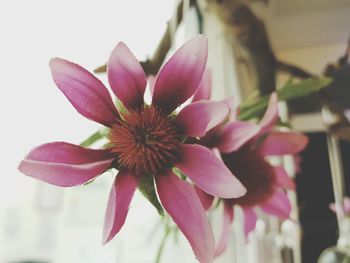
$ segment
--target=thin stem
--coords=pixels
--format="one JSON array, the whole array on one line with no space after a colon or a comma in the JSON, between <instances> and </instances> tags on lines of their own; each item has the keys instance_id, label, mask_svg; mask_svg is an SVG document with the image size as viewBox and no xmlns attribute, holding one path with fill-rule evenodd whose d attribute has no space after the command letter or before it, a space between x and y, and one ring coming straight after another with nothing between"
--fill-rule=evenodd
<instances>
[{"instance_id":1,"label":"thin stem","mask_svg":"<svg viewBox=\"0 0 350 263\"><path fill-rule=\"evenodd\" d=\"M165 232L160 244L156 258L155 263L160 263L161 258L164 248L166 242L168 238L171 231L171 228L168 226L166 226Z\"/></svg>"},{"instance_id":2,"label":"thin stem","mask_svg":"<svg viewBox=\"0 0 350 263\"><path fill-rule=\"evenodd\" d=\"M339 237L343 236L342 224L344 217L343 203L344 197L344 179L342 159L340 151L339 140L333 135L327 132L327 142L330 164L331 172L333 188L334 193L335 201L336 214L338 223L339 231ZM330 114L330 112L327 108L323 110L323 115L326 120L327 114Z\"/></svg>"}]
</instances>

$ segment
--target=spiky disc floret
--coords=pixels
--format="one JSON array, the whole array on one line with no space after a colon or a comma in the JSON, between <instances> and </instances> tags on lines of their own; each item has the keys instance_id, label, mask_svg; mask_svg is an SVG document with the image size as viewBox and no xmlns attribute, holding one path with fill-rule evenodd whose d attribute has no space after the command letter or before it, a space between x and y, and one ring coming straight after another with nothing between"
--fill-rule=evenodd
<instances>
[{"instance_id":1,"label":"spiky disc floret","mask_svg":"<svg viewBox=\"0 0 350 263\"><path fill-rule=\"evenodd\" d=\"M246 187L247 191L246 195L236 199L232 199L232 203L244 206L253 206L261 204L269 198L275 192L276 180L274 169L262 155L250 144L248 144L236 152L228 154L223 154L222 157L226 165L232 172L242 183Z\"/></svg>"},{"instance_id":2,"label":"spiky disc floret","mask_svg":"<svg viewBox=\"0 0 350 263\"><path fill-rule=\"evenodd\" d=\"M116 154L119 162L120 166L125 168L138 174L156 174L166 168L178 158L178 146L180 142L180 137L178 132L171 117L165 114L154 106L146 106L140 109L130 111L124 115L122 119L112 126L109 137L110 141L113 145L112 152Z\"/></svg>"}]
</instances>

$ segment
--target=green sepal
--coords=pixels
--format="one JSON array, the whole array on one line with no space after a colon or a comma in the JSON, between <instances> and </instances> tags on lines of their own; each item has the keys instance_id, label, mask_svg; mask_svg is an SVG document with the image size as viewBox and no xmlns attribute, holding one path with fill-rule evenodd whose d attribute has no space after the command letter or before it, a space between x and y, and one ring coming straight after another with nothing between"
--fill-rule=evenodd
<instances>
[{"instance_id":1,"label":"green sepal","mask_svg":"<svg viewBox=\"0 0 350 263\"><path fill-rule=\"evenodd\" d=\"M179 169L177 167L173 167L172 170L172 172L176 175L182 180L186 180L187 176Z\"/></svg>"},{"instance_id":2,"label":"green sepal","mask_svg":"<svg viewBox=\"0 0 350 263\"><path fill-rule=\"evenodd\" d=\"M319 91L327 86L331 83L332 79L324 77L320 78L314 79L308 79L295 83L291 79L280 89L277 92L279 100L283 101L287 101L293 99L307 96L315 92ZM256 99L249 98L249 100L243 101L240 105L240 111L238 117L241 120L249 120L255 118L260 118L263 114L268 104L269 100L269 96L264 96Z\"/></svg>"},{"instance_id":3,"label":"green sepal","mask_svg":"<svg viewBox=\"0 0 350 263\"><path fill-rule=\"evenodd\" d=\"M164 216L164 211L160 203L157 195L155 189L154 181L153 176L149 175L144 175L140 176L140 179L138 188L140 191L150 202L156 209L161 216Z\"/></svg>"},{"instance_id":4,"label":"green sepal","mask_svg":"<svg viewBox=\"0 0 350 263\"><path fill-rule=\"evenodd\" d=\"M81 141L80 146L84 147L88 147L95 143L96 142L106 137L107 137L109 130L108 128L104 128L94 133L82 142Z\"/></svg>"},{"instance_id":5,"label":"green sepal","mask_svg":"<svg viewBox=\"0 0 350 263\"><path fill-rule=\"evenodd\" d=\"M121 116L122 117L123 115L128 113L128 111L126 107L124 105L120 100L116 99L115 101L115 105L117 109Z\"/></svg>"}]
</instances>

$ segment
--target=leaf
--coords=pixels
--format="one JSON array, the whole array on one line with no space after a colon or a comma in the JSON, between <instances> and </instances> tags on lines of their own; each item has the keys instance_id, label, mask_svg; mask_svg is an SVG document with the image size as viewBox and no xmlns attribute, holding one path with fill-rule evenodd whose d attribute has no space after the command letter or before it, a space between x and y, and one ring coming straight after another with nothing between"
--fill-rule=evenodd
<instances>
[{"instance_id":1,"label":"leaf","mask_svg":"<svg viewBox=\"0 0 350 263\"><path fill-rule=\"evenodd\" d=\"M322 78L312 79L308 79L295 83L290 79L282 88L277 91L278 96L280 101L288 101L288 100L307 96L324 88L330 84L332 80L329 78L324 77ZM241 120L247 120L255 118L260 118L265 110L268 104L269 96L265 96L256 99L256 100L243 101L240 106L240 111L238 117Z\"/></svg>"},{"instance_id":2,"label":"leaf","mask_svg":"<svg viewBox=\"0 0 350 263\"><path fill-rule=\"evenodd\" d=\"M138 188L140 191L150 202L157 210L160 215L162 216L164 215L164 211L158 199L158 197L156 193L154 183L153 176L149 175L142 175L144 176L140 176L140 180Z\"/></svg>"}]
</instances>

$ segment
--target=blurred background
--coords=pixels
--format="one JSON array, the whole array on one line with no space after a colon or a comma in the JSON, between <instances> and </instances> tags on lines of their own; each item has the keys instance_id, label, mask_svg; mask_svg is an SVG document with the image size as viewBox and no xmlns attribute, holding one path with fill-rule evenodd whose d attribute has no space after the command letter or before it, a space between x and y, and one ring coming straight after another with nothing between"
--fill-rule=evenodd
<instances>
[{"instance_id":1,"label":"blurred background","mask_svg":"<svg viewBox=\"0 0 350 263\"><path fill-rule=\"evenodd\" d=\"M154 262L163 233L159 217L153 208L138 194L133 202L125 226L115 239L106 246L101 245L102 225L105 207L113 175L108 173L98 178L93 184L69 189L57 188L24 176L17 169L18 162L35 146L49 141L65 141L78 144L98 129L98 125L81 117L55 86L51 78L48 66L49 59L57 56L76 62L88 69L92 70L105 63L111 50L119 40L125 42L140 61L152 57L167 27L172 37L171 50L180 45L189 37L201 31L209 37L209 64L213 69L215 87L225 86L212 92L215 99L234 94L240 101L255 92L266 95L287 81L291 76L297 78L324 74L338 77L337 87L331 91L332 101L342 109L350 108L348 42L350 34L350 0L295 0L245 1L215 0L184 1L181 7L181 24L177 27L179 1L171 0L85 1L17 0L0 2L0 50L1 94L0 113L3 124L0 129L1 139L0 228L0 263L40 262L61 263L93 263L97 262L140 263ZM322 95L291 102L288 109L293 128L308 133L311 145L302 154L301 173L296 177L300 224L302 228L301 256L304 263L316 262L322 250L337 243L337 225L335 216L328 208L329 203L334 202L326 138L327 129L323 124L320 112L324 100ZM190 262L195 262L191 249L180 233L165 244L162 262ZM252 262L247 255L235 261L231 255L235 252L232 246L218 262ZM350 151L346 133L341 143L343 158L348 158ZM344 161L345 182L349 193L349 162ZM106 76L101 73L100 78L105 82Z\"/></svg>"}]
</instances>

